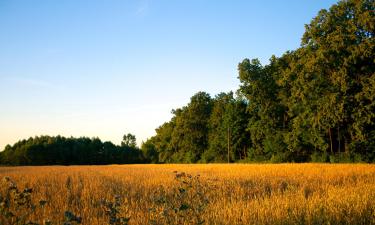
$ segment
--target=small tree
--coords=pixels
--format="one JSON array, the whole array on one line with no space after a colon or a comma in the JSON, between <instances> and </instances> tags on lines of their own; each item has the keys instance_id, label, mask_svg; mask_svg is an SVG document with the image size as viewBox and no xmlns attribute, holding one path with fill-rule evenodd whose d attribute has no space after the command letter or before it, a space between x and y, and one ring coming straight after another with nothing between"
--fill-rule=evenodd
<instances>
[{"instance_id":1,"label":"small tree","mask_svg":"<svg viewBox=\"0 0 375 225\"><path fill-rule=\"evenodd\" d=\"M135 135L134 135L130 133L123 135L123 141L122 139L121 146L125 147L124 146L132 148L136 148L136 139Z\"/></svg>"}]
</instances>

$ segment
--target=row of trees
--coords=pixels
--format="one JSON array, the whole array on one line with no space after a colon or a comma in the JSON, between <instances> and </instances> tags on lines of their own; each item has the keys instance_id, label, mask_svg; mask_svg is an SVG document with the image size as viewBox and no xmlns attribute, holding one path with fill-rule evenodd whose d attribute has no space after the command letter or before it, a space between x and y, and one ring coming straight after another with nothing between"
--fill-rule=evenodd
<instances>
[{"instance_id":1,"label":"row of trees","mask_svg":"<svg viewBox=\"0 0 375 225\"><path fill-rule=\"evenodd\" d=\"M98 138L85 138L87 137L75 138L71 137L67 138L59 136L54 137L46 136L42 136L19 141L12 146L8 145L6 146L4 151L0 153L0 164L11 165L75 165L92 164L90 165L107 164L140 163L145 161L141 151L136 147L134 135L126 134L120 146L115 145L110 142L103 142Z\"/></svg>"},{"instance_id":2,"label":"row of trees","mask_svg":"<svg viewBox=\"0 0 375 225\"><path fill-rule=\"evenodd\" d=\"M193 96L187 106L173 111L174 117L156 130L156 135L144 143L142 150L151 162L210 162L233 161L242 159L280 162L289 161L375 161L375 81L374 50L375 6L373 0L344 0L334 5L328 10L321 10L306 28L300 48L287 52L280 57L272 56L268 65L263 65L256 59L245 59L238 66L240 86L235 99L232 93L221 93L212 99L207 93L201 92Z\"/></svg>"},{"instance_id":3,"label":"row of trees","mask_svg":"<svg viewBox=\"0 0 375 225\"><path fill-rule=\"evenodd\" d=\"M190 102L187 106L171 111L174 115L170 122L165 123L156 130L156 135L145 142L142 146L142 150L147 159L153 162L161 162L165 163L176 162L194 163L199 161L202 162L214 162L233 161L246 158L249 145L249 134L246 129L248 123L246 109L247 105L245 100L239 98L235 99L233 93L220 93L213 99L209 94L204 92L199 92L192 97Z\"/></svg>"},{"instance_id":4,"label":"row of trees","mask_svg":"<svg viewBox=\"0 0 375 225\"><path fill-rule=\"evenodd\" d=\"M156 135L147 140L142 146L141 151L136 147L134 135L129 134L125 136L120 147L108 142L102 142L96 138L71 138L43 136L20 141L12 146L8 146L0 155L0 164L29 165L56 164L98 164L151 162L156 163L182 162L189 163L201 162L266 161L280 162L333 161L358 161L375 162L375 57L374 53L375 5L373 0L342 0L327 10L321 10L306 28L300 48L287 52L280 57L271 56L269 64L263 65L256 59L244 59L238 66L240 85L238 93L221 93L212 98L208 93L200 92L194 95L186 106L172 111L173 118L156 129Z\"/></svg>"}]
</instances>

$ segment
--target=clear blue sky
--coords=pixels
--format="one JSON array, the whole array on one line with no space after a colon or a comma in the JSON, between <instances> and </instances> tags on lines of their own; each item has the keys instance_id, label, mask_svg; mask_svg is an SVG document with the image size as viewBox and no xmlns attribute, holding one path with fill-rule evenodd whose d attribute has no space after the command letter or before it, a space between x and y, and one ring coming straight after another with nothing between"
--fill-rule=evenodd
<instances>
[{"instance_id":1,"label":"clear blue sky","mask_svg":"<svg viewBox=\"0 0 375 225\"><path fill-rule=\"evenodd\" d=\"M129 132L136 135L139 143L154 134L154 129L171 118L171 109L185 105L193 94L200 90L209 92L213 96L221 91L236 90L239 84L237 77L237 64L245 58L258 58L265 64L273 53L278 57L284 52L298 47L306 24L323 8L328 8L337 1L327 0L293 0L283 1L259 0L255 1L245 0L224 1L210 0L140 0L136 1L114 0L76 0L52 1L0 0L0 149L21 139L44 134L52 135L100 137L104 141L108 140L119 144L123 134Z\"/></svg>"}]
</instances>

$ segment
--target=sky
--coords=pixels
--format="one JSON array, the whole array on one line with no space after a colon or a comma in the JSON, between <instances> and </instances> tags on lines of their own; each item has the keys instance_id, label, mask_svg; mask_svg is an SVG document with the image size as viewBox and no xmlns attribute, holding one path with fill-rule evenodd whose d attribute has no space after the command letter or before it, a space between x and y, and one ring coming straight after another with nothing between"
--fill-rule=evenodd
<instances>
[{"instance_id":1,"label":"sky","mask_svg":"<svg viewBox=\"0 0 375 225\"><path fill-rule=\"evenodd\" d=\"M236 91L239 85L237 66L244 58L259 58L264 65L272 55L281 56L285 51L299 48L305 25L322 9L328 8L337 1L325 0L232 0L159 0L36 0L32 1L18 0L0 0L0 150L9 144L38 135L51 135L99 137L103 140L119 144L124 134L131 133L136 135L138 144L155 134L155 129L172 117L171 110L186 105L192 95L199 91L205 91L214 96L220 92Z\"/></svg>"}]
</instances>

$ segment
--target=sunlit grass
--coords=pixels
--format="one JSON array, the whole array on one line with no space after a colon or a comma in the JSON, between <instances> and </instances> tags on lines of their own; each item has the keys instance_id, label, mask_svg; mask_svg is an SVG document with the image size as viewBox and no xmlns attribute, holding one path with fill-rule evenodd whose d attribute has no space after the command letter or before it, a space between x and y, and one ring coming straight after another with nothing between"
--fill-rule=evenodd
<instances>
[{"instance_id":1,"label":"sunlit grass","mask_svg":"<svg viewBox=\"0 0 375 225\"><path fill-rule=\"evenodd\" d=\"M33 188L32 201L47 200L46 205L29 216L31 221L64 221L64 211L68 210L81 217L83 224L108 224L108 216L103 209L103 201L121 201L119 217L130 218L129 224L165 223L165 215L174 216L169 222L181 221L176 217L183 217L183 223L190 224L202 218L205 224L366 224L375 224L375 165L361 164L260 164L210 164L208 165L124 165L102 166L78 166L14 167L0 167L0 177L10 177L22 189L29 186ZM176 178L176 171L199 176L191 188L182 185L181 181ZM167 212L171 206L188 205L190 211L186 210L187 216L177 212ZM187 195L182 197L175 192L182 188L187 189ZM189 216L200 217L194 221L189 220ZM158 202L161 196L166 200L162 203ZM202 209L197 210L198 204ZM203 196L208 199L203 201Z\"/></svg>"}]
</instances>

